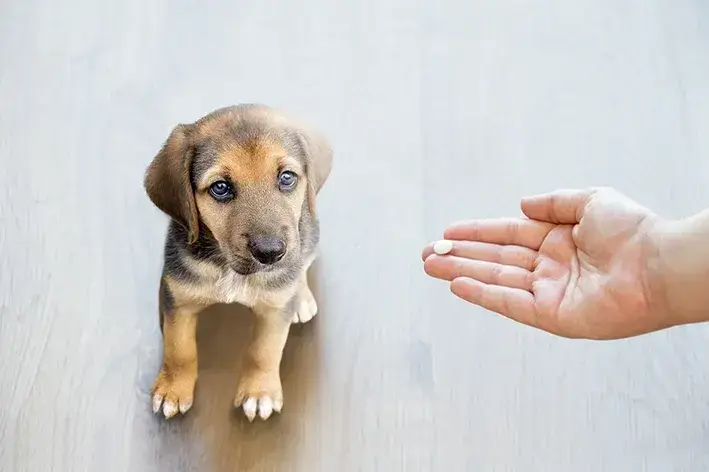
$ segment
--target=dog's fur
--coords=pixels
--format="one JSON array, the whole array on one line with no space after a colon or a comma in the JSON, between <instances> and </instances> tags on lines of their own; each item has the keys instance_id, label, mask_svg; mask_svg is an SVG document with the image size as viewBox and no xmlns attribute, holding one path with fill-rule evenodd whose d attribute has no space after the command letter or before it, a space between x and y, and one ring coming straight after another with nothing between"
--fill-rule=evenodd
<instances>
[{"instance_id":1,"label":"dog's fur","mask_svg":"<svg viewBox=\"0 0 709 472\"><path fill-rule=\"evenodd\" d=\"M159 289L159 313L164 346L163 363L152 390L153 410L169 418L180 412L184 414L192 405L197 372L196 319L199 312L210 304L236 302L250 307L256 316L254 336L248 349L234 404L251 420L257 415L266 420L273 411L280 411L283 401L279 369L283 349L292 322L307 322L317 313L317 305L307 281L306 273L314 259L319 237L319 226L315 211L315 199L330 173L332 158L330 146L319 133L276 110L262 105L247 104L218 109L192 124L176 126L146 171L145 189L152 202L171 218L165 242L164 266ZM262 264L249 252L250 237L255 234L273 235L285 243L286 253L274 264ZM235 188L235 197L227 202L219 202L209 192L214 181L227 181ZM296 173L296 187L286 192L279 185L279 174L285 170Z\"/></svg>"}]
</instances>

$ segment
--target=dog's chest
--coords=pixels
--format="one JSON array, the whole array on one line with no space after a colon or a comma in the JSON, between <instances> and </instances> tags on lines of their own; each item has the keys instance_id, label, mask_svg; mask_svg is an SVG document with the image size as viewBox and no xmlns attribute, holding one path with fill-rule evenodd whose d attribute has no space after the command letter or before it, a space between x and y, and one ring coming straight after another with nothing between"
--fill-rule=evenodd
<instances>
[{"instance_id":1,"label":"dog's chest","mask_svg":"<svg viewBox=\"0 0 709 472\"><path fill-rule=\"evenodd\" d=\"M216 282L214 286L215 290L215 298L222 303L239 303L248 306L252 306L258 301L264 298L263 289L248 281L245 277L234 272L228 272L220 277Z\"/></svg>"}]
</instances>

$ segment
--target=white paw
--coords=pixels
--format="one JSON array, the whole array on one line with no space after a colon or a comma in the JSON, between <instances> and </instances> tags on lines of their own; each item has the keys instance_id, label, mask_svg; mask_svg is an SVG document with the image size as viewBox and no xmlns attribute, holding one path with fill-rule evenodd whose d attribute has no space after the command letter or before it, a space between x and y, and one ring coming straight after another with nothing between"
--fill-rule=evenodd
<instances>
[{"instance_id":1,"label":"white paw","mask_svg":"<svg viewBox=\"0 0 709 472\"><path fill-rule=\"evenodd\" d=\"M166 419L173 418L178 412L184 415L191 408L193 403L194 387L196 379L195 375L188 374L176 375L178 374L166 375L162 369L153 386L152 393L152 409L155 414L162 413Z\"/></svg>"},{"instance_id":2,"label":"white paw","mask_svg":"<svg viewBox=\"0 0 709 472\"><path fill-rule=\"evenodd\" d=\"M264 396L260 398L254 397L247 397L245 401L240 405L235 403L236 408L242 407L241 408L248 419L251 423L255 419L257 414L262 420L266 420L271 416L274 411L280 414L283 404L282 398L275 400L269 396Z\"/></svg>"},{"instance_id":3,"label":"white paw","mask_svg":"<svg viewBox=\"0 0 709 472\"><path fill-rule=\"evenodd\" d=\"M234 401L234 405L237 409L241 408L249 421L253 421L257 415L264 420L268 419L274 411L280 413L283 406L283 397L282 388L279 375L277 373L271 374L265 374L257 371L250 374L245 374L240 380L236 396Z\"/></svg>"},{"instance_id":4,"label":"white paw","mask_svg":"<svg viewBox=\"0 0 709 472\"><path fill-rule=\"evenodd\" d=\"M309 321L317 314L318 308L317 303L310 289L302 290L299 296L300 298L296 312L291 323L305 323Z\"/></svg>"}]
</instances>

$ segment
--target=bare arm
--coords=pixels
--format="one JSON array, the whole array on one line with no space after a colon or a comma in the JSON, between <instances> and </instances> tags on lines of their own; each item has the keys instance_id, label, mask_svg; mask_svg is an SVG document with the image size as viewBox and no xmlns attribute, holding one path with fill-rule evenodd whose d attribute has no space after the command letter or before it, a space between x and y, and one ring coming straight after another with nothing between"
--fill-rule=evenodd
<instances>
[{"instance_id":1,"label":"bare arm","mask_svg":"<svg viewBox=\"0 0 709 472\"><path fill-rule=\"evenodd\" d=\"M709 209L689 218L660 224L657 229L656 242L658 249L657 258L649 263L649 269L654 275L658 296L659 309L664 310L675 325L709 321Z\"/></svg>"}]
</instances>

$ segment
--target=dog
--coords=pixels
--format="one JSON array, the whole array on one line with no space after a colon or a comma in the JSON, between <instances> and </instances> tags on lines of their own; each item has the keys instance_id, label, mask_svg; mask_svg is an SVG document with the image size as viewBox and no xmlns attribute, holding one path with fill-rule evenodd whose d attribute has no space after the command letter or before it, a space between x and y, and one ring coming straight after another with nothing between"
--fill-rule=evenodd
<instances>
[{"instance_id":1,"label":"dog","mask_svg":"<svg viewBox=\"0 0 709 472\"><path fill-rule=\"evenodd\" d=\"M330 145L320 133L283 112L261 104L243 104L218 109L190 124L177 124L145 172L144 187L151 202L170 218L165 240L163 269L159 285L158 308L164 350L162 365L152 388L152 410L167 418L186 413L192 406L198 372L196 330L198 314L203 308L216 303L238 303L250 308L256 317L253 335L245 357L233 405L252 422L257 415L265 421L284 406L279 364L291 323L305 323L316 315L318 307L307 281L307 272L315 258L320 236L319 223L316 213L316 197L330 174L333 154Z\"/></svg>"}]
</instances>

